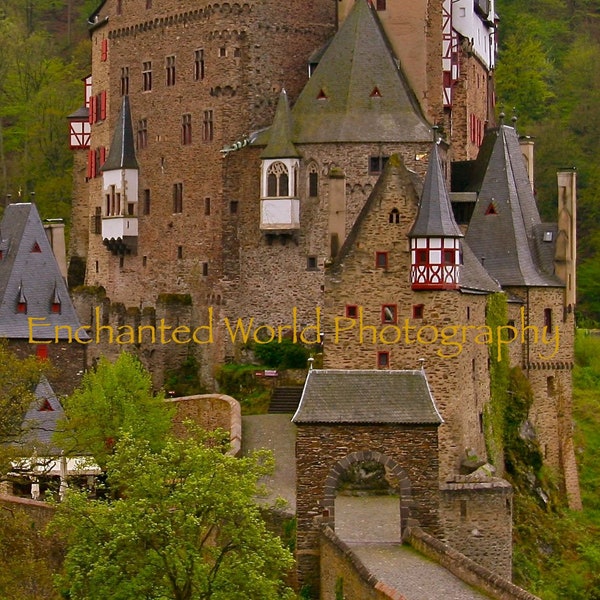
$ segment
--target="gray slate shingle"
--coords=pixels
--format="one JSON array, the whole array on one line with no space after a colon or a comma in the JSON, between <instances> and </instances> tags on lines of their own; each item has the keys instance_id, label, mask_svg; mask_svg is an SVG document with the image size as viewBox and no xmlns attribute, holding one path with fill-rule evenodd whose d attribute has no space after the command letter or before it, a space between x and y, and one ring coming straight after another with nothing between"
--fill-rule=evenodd
<instances>
[{"instance_id":1,"label":"gray slate shingle","mask_svg":"<svg viewBox=\"0 0 600 600\"><path fill-rule=\"evenodd\" d=\"M430 424L439 425L442 419L435 405L426 377L422 371L366 370L311 370L307 378L299 407L292 420L295 424L322 423Z\"/></svg>"}]
</instances>

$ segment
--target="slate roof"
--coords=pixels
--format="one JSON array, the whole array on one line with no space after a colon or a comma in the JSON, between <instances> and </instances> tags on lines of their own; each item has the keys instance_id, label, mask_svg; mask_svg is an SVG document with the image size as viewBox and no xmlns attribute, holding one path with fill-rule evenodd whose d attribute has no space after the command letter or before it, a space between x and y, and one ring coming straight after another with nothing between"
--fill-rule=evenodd
<instances>
[{"instance_id":1,"label":"slate roof","mask_svg":"<svg viewBox=\"0 0 600 600\"><path fill-rule=\"evenodd\" d=\"M438 144L434 143L430 154L428 167L419 204L417 217L409 233L409 237L463 237L463 234L455 221L448 193L439 155Z\"/></svg>"},{"instance_id":2,"label":"slate roof","mask_svg":"<svg viewBox=\"0 0 600 600\"><path fill-rule=\"evenodd\" d=\"M30 444L39 444L43 446L46 451L57 452L61 450L52 445L52 437L56 430L58 421L64 417L64 411L62 406L50 384L46 378L42 377L35 390L35 399L31 404L23 420L23 427L25 431L24 442Z\"/></svg>"},{"instance_id":3,"label":"slate roof","mask_svg":"<svg viewBox=\"0 0 600 600\"><path fill-rule=\"evenodd\" d=\"M270 130L269 141L267 146L261 154L261 158L265 159L272 158L298 158L300 155L291 140L291 117L288 99L286 91L282 89L279 99L273 124Z\"/></svg>"},{"instance_id":4,"label":"slate roof","mask_svg":"<svg viewBox=\"0 0 600 600\"><path fill-rule=\"evenodd\" d=\"M536 232L541 222L524 163L515 129L502 124L498 129L489 131L483 145L486 154L491 149L478 197L466 235L466 240L477 258L493 278L503 286L563 286L559 279L543 270L542 257L535 254Z\"/></svg>"},{"instance_id":5,"label":"slate roof","mask_svg":"<svg viewBox=\"0 0 600 600\"><path fill-rule=\"evenodd\" d=\"M301 93L292 110L292 142L297 143L374 142L421 142L431 140L430 128L426 121L386 37L375 10L367 0L357 0L348 16L320 59L317 67ZM266 142L264 134L257 139L258 144Z\"/></svg>"},{"instance_id":6,"label":"slate roof","mask_svg":"<svg viewBox=\"0 0 600 600\"><path fill-rule=\"evenodd\" d=\"M442 419L435 405L424 371L366 370L311 370L308 375L298 409L292 419L295 424L319 423L404 424L429 424L438 425L442 423Z\"/></svg>"},{"instance_id":7,"label":"slate roof","mask_svg":"<svg viewBox=\"0 0 600 600\"><path fill-rule=\"evenodd\" d=\"M138 163L136 158L132 122L129 99L127 95L123 96L121 109L119 113L107 159L102 167L102 171L125 169L138 169Z\"/></svg>"},{"instance_id":8,"label":"slate roof","mask_svg":"<svg viewBox=\"0 0 600 600\"><path fill-rule=\"evenodd\" d=\"M501 291L501 286L487 271L475 256L465 240L461 242L463 262L459 272L459 286L461 291L470 292L494 293Z\"/></svg>"},{"instance_id":9,"label":"slate roof","mask_svg":"<svg viewBox=\"0 0 600 600\"><path fill-rule=\"evenodd\" d=\"M2 254L0 261L0 337L11 339L30 339L29 318L44 318L34 330L34 337L41 339L54 339L56 326L70 326L73 331L81 326L68 293L65 281L61 274L35 205L30 203L10 204L6 209L0 227L0 247ZM17 312L18 299L27 301L27 314ZM53 313L50 308L57 297L60 301L60 313ZM67 339L68 331L60 331L60 339ZM39 325L50 325L42 328Z\"/></svg>"}]
</instances>

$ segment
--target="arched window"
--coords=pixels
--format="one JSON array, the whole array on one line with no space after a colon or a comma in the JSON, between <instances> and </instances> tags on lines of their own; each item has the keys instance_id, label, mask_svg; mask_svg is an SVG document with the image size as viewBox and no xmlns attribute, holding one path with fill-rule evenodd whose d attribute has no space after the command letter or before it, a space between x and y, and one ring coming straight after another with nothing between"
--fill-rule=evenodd
<instances>
[{"instance_id":1,"label":"arched window","mask_svg":"<svg viewBox=\"0 0 600 600\"><path fill-rule=\"evenodd\" d=\"M398 209L397 208L393 208L389 214L389 223L392 224L398 224L400 221L400 214Z\"/></svg>"},{"instance_id":2,"label":"arched window","mask_svg":"<svg viewBox=\"0 0 600 600\"><path fill-rule=\"evenodd\" d=\"M308 172L308 193L309 197L318 197L318 170L316 164L312 163L309 167Z\"/></svg>"},{"instance_id":3,"label":"arched window","mask_svg":"<svg viewBox=\"0 0 600 600\"><path fill-rule=\"evenodd\" d=\"M287 168L283 162L275 162L268 168L267 175L267 197L285 197L289 196L289 176Z\"/></svg>"}]
</instances>

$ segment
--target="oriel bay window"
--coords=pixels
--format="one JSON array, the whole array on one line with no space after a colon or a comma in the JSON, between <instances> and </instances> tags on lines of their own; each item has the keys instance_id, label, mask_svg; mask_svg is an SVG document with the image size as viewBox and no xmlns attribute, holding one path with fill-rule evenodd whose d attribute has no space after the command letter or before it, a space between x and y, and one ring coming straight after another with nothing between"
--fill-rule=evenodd
<instances>
[{"instance_id":1,"label":"oriel bay window","mask_svg":"<svg viewBox=\"0 0 600 600\"><path fill-rule=\"evenodd\" d=\"M290 195L289 190L289 175L287 167L281 162L274 162L269 168L267 172L267 197L286 197Z\"/></svg>"}]
</instances>

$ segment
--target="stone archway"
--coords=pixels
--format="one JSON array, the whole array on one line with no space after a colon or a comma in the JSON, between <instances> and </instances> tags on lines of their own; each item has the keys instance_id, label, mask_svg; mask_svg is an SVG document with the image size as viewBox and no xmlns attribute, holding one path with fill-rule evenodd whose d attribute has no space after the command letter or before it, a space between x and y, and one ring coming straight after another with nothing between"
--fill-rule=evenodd
<instances>
[{"instance_id":1,"label":"stone archway","mask_svg":"<svg viewBox=\"0 0 600 600\"><path fill-rule=\"evenodd\" d=\"M324 493L322 501L323 515L323 521L335 530L335 503L338 487L342 476L352 464L360 462L374 461L383 465L389 473L393 482L392 488L398 493L400 508L400 530L402 536L411 519L412 493L412 486L407 474L397 461L390 457L376 451L365 450L351 453L335 463L327 475L324 486ZM414 520L409 524L414 525Z\"/></svg>"}]
</instances>

